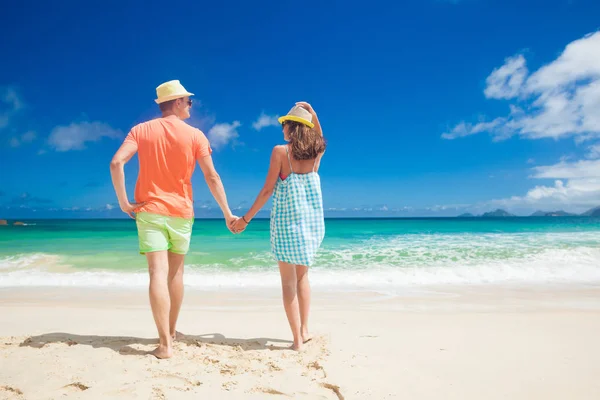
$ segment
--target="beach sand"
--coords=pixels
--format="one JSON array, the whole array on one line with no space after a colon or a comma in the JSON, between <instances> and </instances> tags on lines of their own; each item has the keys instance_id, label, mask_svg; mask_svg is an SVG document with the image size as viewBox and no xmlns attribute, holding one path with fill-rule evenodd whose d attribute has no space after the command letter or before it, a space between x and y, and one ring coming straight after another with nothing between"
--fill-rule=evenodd
<instances>
[{"instance_id":1,"label":"beach sand","mask_svg":"<svg viewBox=\"0 0 600 400\"><path fill-rule=\"evenodd\" d=\"M159 360L146 353L156 345L155 331L145 291L119 291L80 289L0 289L0 399L112 398L169 399L401 399L600 399L600 287L538 287L520 288L481 286L432 288L425 292L388 296L375 293L313 293L312 332L315 338L299 353L289 350L291 336L278 292L186 292L179 329L186 336L176 343L174 359Z\"/></svg>"}]
</instances>

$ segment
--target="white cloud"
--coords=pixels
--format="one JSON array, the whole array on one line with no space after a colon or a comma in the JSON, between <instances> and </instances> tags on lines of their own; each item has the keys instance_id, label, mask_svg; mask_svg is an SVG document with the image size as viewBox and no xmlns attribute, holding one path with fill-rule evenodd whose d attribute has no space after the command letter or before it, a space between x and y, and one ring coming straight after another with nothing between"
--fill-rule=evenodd
<instances>
[{"instance_id":1,"label":"white cloud","mask_svg":"<svg viewBox=\"0 0 600 400\"><path fill-rule=\"evenodd\" d=\"M551 90L559 86L565 86L580 81L590 79L596 79L600 77L600 67L598 50L600 49L600 32L595 32L568 44L562 54L553 62L540 68L539 70L532 74L527 83L527 90L531 92L543 92L549 89Z\"/></svg>"},{"instance_id":2,"label":"white cloud","mask_svg":"<svg viewBox=\"0 0 600 400\"><path fill-rule=\"evenodd\" d=\"M105 207L106 210L111 210L115 208L114 206L110 204L106 204Z\"/></svg>"},{"instance_id":3,"label":"white cloud","mask_svg":"<svg viewBox=\"0 0 600 400\"><path fill-rule=\"evenodd\" d=\"M226 145L231 141L235 140L239 135L237 130L241 125L240 121L235 121L232 123L223 123L214 125L208 132L207 135L212 147L216 149L221 148Z\"/></svg>"},{"instance_id":4,"label":"white cloud","mask_svg":"<svg viewBox=\"0 0 600 400\"><path fill-rule=\"evenodd\" d=\"M494 200L489 203L507 207L525 206L534 208L547 209L555 207L566 207L573 208L580 212L595 206L598 206L600 197L600 179L594 178L590 179L576 179L567 181L566 183L561 180L556 180L553 186L547 186L541 185L529 190L524 197L514 196L508 199Z\"/></svg>"},{"instance_id":5,"label":"white cloud","mask_svg":"<svg viewBox=\"0 0 600 400\"><path fill-rule=\"evenodd\" d=\"M259 117L252 125L255 130L259 131L264 128L266 127L273 126L278 126L280 125L278 121L279 116L271 116L267 115L263 112Z\"/></svg>"},{"instance_id":6,"label":"white cloud","mask_svg":"<svg viewBox=\"0 0 600 400\"><path fill-rule=\"evenodd\" d=\"M123 137L123 133L110 127L108 124L100 122L84 122L80 123L73 123L67 126L58 126L53 129L49 137L48 142L51 147L57 151L62 152L73 150L82 150L86 148L86 143L91 142L97 142L104 138L115 139L119 139Z\"/></svg>"},{"instance_id":7,"label":"white cloud","mask_svg":"<svg viewBox=\"0 0 600 400\"><path fill-rule=\"evenodd\" d=\"M451 132L442 134L442 137L446 139L453 139L467 136L496 129L499 126L505 123L505 118L498 118L490 122L481 122L474 125L469 123L462 122L453 128Z\"/></svg>"},{"instance_id":8,"label":"white cloud","mask_svg":"<svg viewBox=\"0 0 600 400\"><path fill-rule=\"evenodd\" d=\"M580 140L589 140L595 137L600 137L600 54L600 30L568 44L560 56L529 75L522 55L508 58L503 66L494 70L487 79L484 93L488 98L503 99L513 99L521 104L521 108L511 103L509 116L496 118L490 122L480 121L476 124L460 123L449 132L441 136L446 139L453 139L487 131L499 139L503 139L516 134L529 139L552 138L556 139L573 135Z\"/></svg>"},{"instance_id":9,"label":"white cloud","mask_svg":"<svg viewBox=\"0 0 600 400\"><path fill-rule=\"evenodd\" d=\"M35 140L37 136L35 132L33 131L29 131L19 136L21 137L12 137L9 142L10 146L13 147L18 147L22 144L26 143L30 143L34 141Z\"/></svg>"},{"instance_id":10,"label":"white cloud","mask_svg":"<svg viewBox=\"0 0 600 400\"><path fill-rule=\"evenodd\" d=\"M33 131L28 131L21 136L21 141L25 143L29 143L33 142L36 138L37 136L35 132Z\"/></svg>"},{"instance_id":11,"label":"white cloud","mask_svg":"<svg viewBox=\"0 0 600 400\"><path fill-rule=\"evenodd\" d=\"M24 108L24 103L17 92L15 88L10 86L0 86L0 130L8 126L13 116L18 112Z\"/></svg>"},{"instance_id":12,"label":"white cloud","mask_svg":"<svg viewBox=\"0 0 600 400\"><path fill-rule=\"evenodd\" d=\"M600 159L598 160L581 160L571 163L562 161L557 164L549 166L540 166L532 168L534 172L533 178L542 179L567 179L590 178L600 178Z\"/></svg>"},{"instance_id":13,"label":"white cloud","mask_svg":"<svg viewBox=\"0 0 600 400\"><path fill-rule=\"evenodd\" d=\"M554 207L569 207L574 208L578 211L583 211L600 203L600 160L580 160L573 162L561 161L555 165L534 167L532 178L539 179L555 179L552 186L538 185L531 189L523 196L515 196L505 199L492 200L490 204L498 206L511 207L523 206L547 209Z\"/></svg>"},{"instance_id":14,"label":"white cloud","mask_svg":"<svg viewBox=\"0 0 600 400\"><path fill-rule=\"evenodd\" d=\"M504 99L508 99L516 97L519 93L522 87L528 72L526 65L526 60L522 54L506 59L504 65L494 70L486 80L487 85L484 93L487 98Z\"/></svg>"},{"instance_id":15,"label":"white cloud","mask_svg":"<svg viewBox=\"0 0 600 400\"><path fill-rule=\"evenodd\" d=\"M598 143L593 145L588 148L589 151L587 155L587 158L595 159L596 158L600 158L600 143Z\"/></svg>"}]
</instances>

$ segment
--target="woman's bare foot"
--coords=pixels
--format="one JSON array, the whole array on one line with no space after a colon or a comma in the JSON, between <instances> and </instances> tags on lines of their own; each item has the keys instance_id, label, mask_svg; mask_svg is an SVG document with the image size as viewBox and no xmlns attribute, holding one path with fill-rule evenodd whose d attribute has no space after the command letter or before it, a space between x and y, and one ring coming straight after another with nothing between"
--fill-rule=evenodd
<instances>
[{"instance_id":1,"label":"woman's bare foot","mask_svg":"<svg viewBox=\"0 0 600 400\"><path fill-rule=\"evenodd\" d=\"M303 344L309 342L313 338L311 334L309 334L308 329L303 327L302 330L301 336Z\"/></svg>"},{"instance_id":2,"label":"woman's bare foot","mask_svg":"<svg viewBox=\"0 0 600 400\"><path fill-rule=\"evenodd\" d=\"M150 353L159 359L167 359L172 357L172 347L169 347L165 345L159 345L155 350Z\"/></svg>"},{"instance_id":3,"label":"woman's bare foot","mask_svg":"<svg viewBox=\"0 0 600 400\"><path fill-rule=\"evenodd\" d=\"M184 335L181 332L177 331L175 333L171 335L171 336L173 340L174 341L183 339Z\"/></svg>"},{"instance_id":4,"label":"woman's bare foot","mask_svg":"<svg viewBox=\"0 0 600 400\"><path fill-rule=\"evenodd\" d=\"M295 351L301 351L303 347L303 343L300 341L294 340L294 342L292 346L290 348Z\"/></svg>"}]
</instances>

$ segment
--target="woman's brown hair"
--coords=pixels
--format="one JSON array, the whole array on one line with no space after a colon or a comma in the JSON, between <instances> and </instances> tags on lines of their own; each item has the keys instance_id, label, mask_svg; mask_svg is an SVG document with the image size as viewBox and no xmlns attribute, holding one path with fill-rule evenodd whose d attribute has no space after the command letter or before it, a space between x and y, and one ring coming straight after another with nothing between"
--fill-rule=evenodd
<instances>
[{"instance_id":1,"label":"woman's brown hair","mask_svg":"<svg viewBox=\"0 0 600 400\"><path fill-rule=\"evenodd\" d=\"M285 123L288 127L288 136L292 154L295 160L308 160L316 158L320 154L324 152L326 147L326 142L322 135L317 132L312 128L304 124L293 121L286 121Z\"/></svg>"}]
</instances>

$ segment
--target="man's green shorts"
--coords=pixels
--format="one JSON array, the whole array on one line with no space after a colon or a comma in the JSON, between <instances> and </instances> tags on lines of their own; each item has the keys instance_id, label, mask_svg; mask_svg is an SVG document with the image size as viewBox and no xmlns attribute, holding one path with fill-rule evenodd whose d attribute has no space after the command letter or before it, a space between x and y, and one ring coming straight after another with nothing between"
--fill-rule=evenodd
<instances>
[{"instance_id":1,"label":"man's green shorts","mask_svg":"<svg viewBox=\"0 0 600 400\"><path fill-rule=\"evenodd\" d=\"M193 219L182 218L142 212L136 214L136 222L138 230L140 253L143 254L150 252L162 251L167 250L174 253L181 254L185 254L189 251L193 223Z\"/></svg>"}]
</instances>

